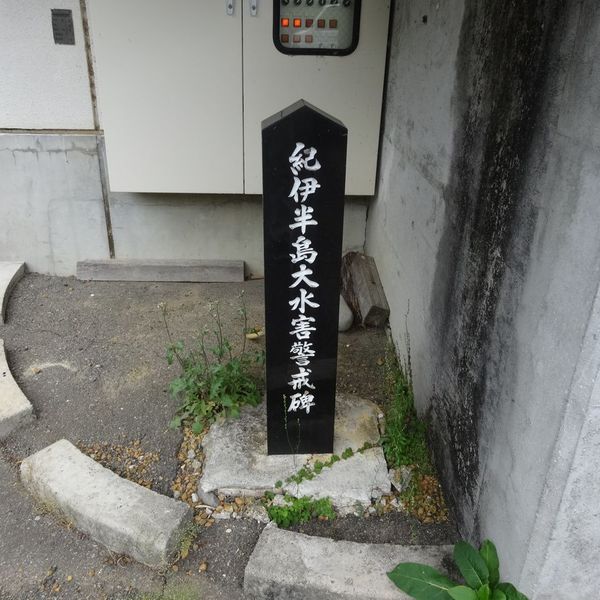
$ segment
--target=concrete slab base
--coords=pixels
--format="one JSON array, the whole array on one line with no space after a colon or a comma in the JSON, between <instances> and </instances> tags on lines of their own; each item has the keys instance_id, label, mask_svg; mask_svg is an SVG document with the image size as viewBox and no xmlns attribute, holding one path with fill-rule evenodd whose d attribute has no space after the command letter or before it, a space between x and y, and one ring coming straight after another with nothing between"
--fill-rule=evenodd
<instances>
[{"instance_id":1,"label":"concrete slab base","mask_svg":"<svg viewBox=\"0 0 600 600\"><path fill-rule=\"evenodd\" d=\"M16 429L33 417L33 407L21 390L12 376L6 358L4 348L4 342L0 338L0 440L6 437Z\"/></svg>"},{"instance_id":2,"label":"concrete slab base","mask_svg":"<svg viewBox=\"0 0 600 600\"><path fill-rule=\"evenodd\" d=\"M1 301L0 320L4 323L6 319L6 309L10 295L14 286L23 276L25 272L25 262L12 262L0 261L0 297Z\"/></svg>"},{"instance_id":3,"label":"concrete slab base","mask_svg":"<svg viewBox=\"0 0 600 600\"><path fill-rule=\"evenodd\" d=\"M387 544L366 544L334 540L282 530L271 524L264 529L246 567L244 581L244 590L247 598L257 600L397 600L409 598L390 581L386 574L401 562L415 562L427 564L444 571L444 565L451 558L452 546L403 546Z\"/></svg>"},{"instance_id":4,"label":"concrete slab base","mask_svg":"<svg viewBox=\"0 0 600 600\"><path fill-rule=\"evenodd\" d=\"M165 567L179 547L182 535L191 523L192 511L187 504L159 494L118 476L85 455L69 442L63 439L27 458L21 464L21 480L29 492L44 506L65 516L78 528L115 553L127 555L151 567Z\"/></svg>"},{"instance_id":5,"label":"concrete slab base","mask_svg":"<svg viewBox=\"0 0 600 600\"><path fill-rule=\"evenodd\" d=\"M275 491L275 482L283 482L305 465L316 460L326 460L330 455L301 455L267 456L266 402L257 407L243 409L240 419L214 424L204 439L205 464L199 487L201 492L216 492L228 495L260 496L266 491ZM330 497L335 507L346 512L355 508L358 503L363 507L370 505L372 499L390 492L391 487L385 459L379 446L333 464L332 468L326 468L312 480L296 484L284 485L283 491L296 496ZM372 402L348 395L339 395L336 400L336 419L334 445L334 452L340 456L346 448L358 449L367 442L375 443L380 439L377 419L378 409Z\"/></svg>"}]
</instances>

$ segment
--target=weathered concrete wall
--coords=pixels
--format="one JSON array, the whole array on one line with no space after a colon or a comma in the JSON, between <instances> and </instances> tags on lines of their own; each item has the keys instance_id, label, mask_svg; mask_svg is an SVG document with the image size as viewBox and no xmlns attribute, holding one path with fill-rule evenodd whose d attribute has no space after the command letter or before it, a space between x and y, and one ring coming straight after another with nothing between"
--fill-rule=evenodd
<instances>
[{"instance_id":1,"label":"weathered concrete wall","mask_svg":"<svg viewBox=\"0 0 600 600\"><path fill-rule=\"evenodd\" d=\"M94 129L94 124L86 55L79 0L54 0L50 3L46 0L0 0L0 128L43 129ZM75 45L58 45L54 43L51 21L51 9L72 9L75 38Z\"/></svg>"},{"instance_id":2,"label":"weathered concrete wall","mask_svg":"<svg viewBox=\"0 0 600 600\"><path fill-rule=\"evenodd\" d=\"M455 110L453 97L456 59L463 14L463 0L450 0L442 3L426 0L395 2L393 29L389 63L387 94L381 149L377 199L369 210L367 229L368 252L375 255L391 309L391 325L395 340L403 340L407 312L411 341L411 354L416 367L414 375L417 400L424 409L433 389L433 382L426 367L430 363L429 336L429 305L433 292L437 256L445 215L444 191L449 178L454 130Z\"/></svg>"},{"instance_id":3,"label":"weathered concrete wall","mask_svg":"<svg viewBox=\"0 0 600 600\"><path fill-rule=\"evenodd\" d=\"M214 259L243 259L246 263L247 275L263 276L262 204L260 196L139 194L117 193L110 196L111 213L116 254L118 258L191 258ZM344 228L344 251L364 249L367 200L352 197L346 201Z\"/></svg>"},{"instance_id":4,"label":"weathered concrete wall","mask_svg":"<svg viewBox=\"0 0 600 600\"><path fill-rule=\"evenodd\" d=\"M95 136L87 135L0 134L0 260L24 260L31 271L57 275L74 275L77 260L88 258L109 258Z\"/></svg>"},{"instance_id":5,"label":"weathered concrete wall","mask_svg":"<svg viewBox=\"0 0 600 600\"><path fill-rule=\"evenodd\" d=\"M7 133L0 136L0 260L23 260L31 271L56 275L75 275L76 261L86 259L105 259L109 257L108 240L95 135L57 134L27 134ZM262 205L259 196L227 196L140 194L109 194L109 201L116 258L177 259L242 259L246 261L247 275L263 276ZM344 243L345 251L363 250L368 199L351 197L346 204Z\"/></svg>"},{"instance_id":6,"label":"weathered concrete wall","mask_svg":"<svg viewBox=\"0 0 600 600\"><path fill-rule=\"evenodd\" d=\"M590 317L600 281L600 203L597 196L600 185L600 77L598 73L600 10L593 2L536 1L527 3L466 0L444 3L415 0L397 3L390 69L379 195L369 216L367 248L376 258L393 312L392 328L399 347L403 348L404 317L410 307L407 318L418 405L430 415L436 459L464 535L476 540L489 535L498 543L505 574L537 598L594 597L594 556L582 548L600 547L600 524L590 522L597 513L598 476L589 468L589 457L598 443L597 403L592 394L600 360L583 342L597 337L600 321Z\"/></svg>"}]
</instances>

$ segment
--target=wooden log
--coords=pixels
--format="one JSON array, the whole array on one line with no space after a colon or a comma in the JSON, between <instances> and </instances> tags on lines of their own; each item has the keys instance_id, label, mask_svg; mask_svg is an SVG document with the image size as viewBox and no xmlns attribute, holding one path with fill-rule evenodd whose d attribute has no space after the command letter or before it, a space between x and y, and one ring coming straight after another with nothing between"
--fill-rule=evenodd
<instances>
[{"instance_id":1,"label":"wooden log","mask_svg":"<svg viewBox=\"0 0 600 600\"><path fill-rule=\"evenodd\" d=\"M389 317L390 311L381 282L374 259L369 256L356 252L351 252L344 256L342 268L342 282L343 296L355 314L357 321L366 326L380 327L384 325Z\"/></svg>"}]
</instances>

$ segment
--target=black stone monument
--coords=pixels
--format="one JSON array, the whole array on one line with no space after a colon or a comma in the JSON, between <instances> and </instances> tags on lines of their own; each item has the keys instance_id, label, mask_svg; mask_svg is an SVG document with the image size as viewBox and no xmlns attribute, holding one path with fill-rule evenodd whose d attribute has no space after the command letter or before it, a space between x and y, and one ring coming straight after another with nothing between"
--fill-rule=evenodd
<instances>
[{"instance_id":1,"label":"black stone monument","mask_svg":"<svg viewBox=\"0 0 600 600\"><path fill-rule=\"evenodd\" d=\"M347 130L339 121L301 100L262 123L266 342L268 454L329 453L333 451L339 302L346 162Z\"/></svg>"}]
</instances>

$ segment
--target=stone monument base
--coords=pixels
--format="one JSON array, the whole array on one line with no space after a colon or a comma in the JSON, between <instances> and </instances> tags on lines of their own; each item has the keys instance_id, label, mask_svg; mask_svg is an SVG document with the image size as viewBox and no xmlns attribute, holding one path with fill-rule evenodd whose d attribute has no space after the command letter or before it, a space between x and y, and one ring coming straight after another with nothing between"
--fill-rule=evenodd
<instances>
[{"instance_id":1,"label":"stone monument base","mask_svg":"<svg viewBox=\"0 0 600 600\"><path fill-rule=\"evenodd\" d=\"M261 496L267 491L288 493L296 497L310 496L316 499L329 497L336 508L343 512L350 512L360 507L368 507L372 500L390 492L391 486L386 462L381 447L377 446L336 462L332 467L324 469L311 480L304 480L300 483L286 483L286 479L294 475L304 466L313 464L318 460L325 462L332 455L267 455L266 402L257 407L245 408L239 418L212 425L204 440L205 461L203 474L199 483L199 490L203 493L211 492L231 496ZM349 447L356 451L367 442L375 444L379 441L378 408L372 402L348 395L337 395L336 403L334 453L340 456ZM274 485L279 482L283 482L283 488L278 490Z\"/></svg>"}]
</instances>

